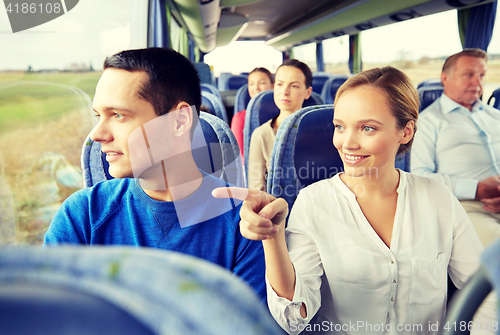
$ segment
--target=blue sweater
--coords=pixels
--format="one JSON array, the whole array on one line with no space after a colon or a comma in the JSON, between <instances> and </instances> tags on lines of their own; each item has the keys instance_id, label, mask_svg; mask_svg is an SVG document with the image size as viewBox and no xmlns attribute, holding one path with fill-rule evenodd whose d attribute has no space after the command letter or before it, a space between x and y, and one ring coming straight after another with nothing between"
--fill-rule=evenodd
<instances>
[{"instance_id":1,"label":"blue sweater","mask_svg":"<svg viewBox=\"0 0 500 335\"><path fill-rule=\"evenodd\" d=\"M45 236L44 245L67 244L110 245L130 245L156 248L179 252L201 258L226 268L247 282L265 302L266 295L264 254L261 242L246 239L240 234L239 227L241 202L235 204L233 199L216 199L210 194L214 188L227 186L223 181L209 175L204 175L204 180L200 188L188 198L174 202L164 202L154 200L144 193L136 179L116 179L99 183L92 187L76 192L65 201L55 216Z\"/></svg>"}]
</instances>

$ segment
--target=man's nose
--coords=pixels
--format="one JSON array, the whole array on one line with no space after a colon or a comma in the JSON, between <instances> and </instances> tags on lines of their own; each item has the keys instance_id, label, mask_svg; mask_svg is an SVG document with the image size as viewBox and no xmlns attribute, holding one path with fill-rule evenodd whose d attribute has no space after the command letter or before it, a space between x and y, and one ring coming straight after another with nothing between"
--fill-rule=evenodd
<instances>
[{"instance_id":1,"label":"man's nose","mask_svg":"<svg viewBox=\"0 0 500 335\"><path fill-rule=\"evenodd\" d=\"M110 141L112 137L109 131L105 122L101 117L98 123L92 130L90 134L90 138L92 141L101 143L104 142L108 142Z\"/></svg>"}]
</instances>

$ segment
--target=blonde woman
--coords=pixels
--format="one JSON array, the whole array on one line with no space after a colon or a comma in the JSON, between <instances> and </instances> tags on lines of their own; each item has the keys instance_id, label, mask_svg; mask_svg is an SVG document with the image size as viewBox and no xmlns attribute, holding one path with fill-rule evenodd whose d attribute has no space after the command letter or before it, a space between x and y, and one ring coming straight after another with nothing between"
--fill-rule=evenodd
<instances>
[{"instance_id":1,"label":"blonde woman","mask_svg":"<svg viewBox=\"0 0 500 335\"><path fill-rule=\"evenodd\" d=\"M394 167L396 154L409 150L415 133L419 102L417 93L407 76L397 69L387 67L363 72L349 79L338 91L335 101L333 142L343 160L345 172L311 185L301 191L293 207L286 231L285 220L288 213L287 203L264 192L232 188L229 193L233 197L245 200L241 210L240 228L243 236L255 240L262 240L265 251L268 303L271 312L277 321L288 333L329 334L434 334L443 326L441 322L446 310L448 273L458 289L462 287L479 266L479 257L483 249L478 237L466 213L454 195L442 184L434 180L404 172ZM213 194L217 197L228 197L227 189L217 189ZM477 330L485 330L476 322Z\"/></svg>"}]
</instances>

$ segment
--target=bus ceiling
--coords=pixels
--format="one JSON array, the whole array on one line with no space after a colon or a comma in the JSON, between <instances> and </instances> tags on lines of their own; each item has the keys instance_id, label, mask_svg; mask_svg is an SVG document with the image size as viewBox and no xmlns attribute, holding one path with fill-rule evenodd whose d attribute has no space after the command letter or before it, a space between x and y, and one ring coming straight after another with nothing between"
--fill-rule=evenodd
<instances>
[{"instance_id":1,"label":"bus ceiling","mask_svg":"<svg viewBox=\"0 0 500 335\"><path fill-rule=\"evenodd\" d=\"M322 0L199 0L163 0L176 20L190 33L195 43L202 52L208 53L218 46L226 45L235 40L242 41L263 41L281 51L285 51L295 46L344 35L354 35L364 30L453 9L462 9L497 1L495 0Z\"/></svg>"}]
</instances>

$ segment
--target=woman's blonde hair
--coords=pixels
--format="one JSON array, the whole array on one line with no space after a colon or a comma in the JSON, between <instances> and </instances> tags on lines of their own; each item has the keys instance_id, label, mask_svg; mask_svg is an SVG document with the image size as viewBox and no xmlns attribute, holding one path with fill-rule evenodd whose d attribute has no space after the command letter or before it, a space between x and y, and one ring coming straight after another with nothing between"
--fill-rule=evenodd
<instances>
[{"instance_id":1,"label":"woman's blonde hair","mask_svg":"<svg viewBox=\"0 0 500 335\"><path fill-rule=\"evenodd\" d=\"M385 67L381 68L376 68L361 72L350 78L339 88L336 94L335 101L336 103L343 93L351 89L364 85L369 85L382 91L386 97L393 114L397 121L397 125L398 129L402 129L407 125L409 121L414 121L414 135L416 131L416 122L418 118L419 104L419 97L415 88L406 75L401 71L392 67ZM410 149L413 141L413 137L407 144L401 144L398 150L398 154L406 152Z\"/></svg>"}]
</instances>

